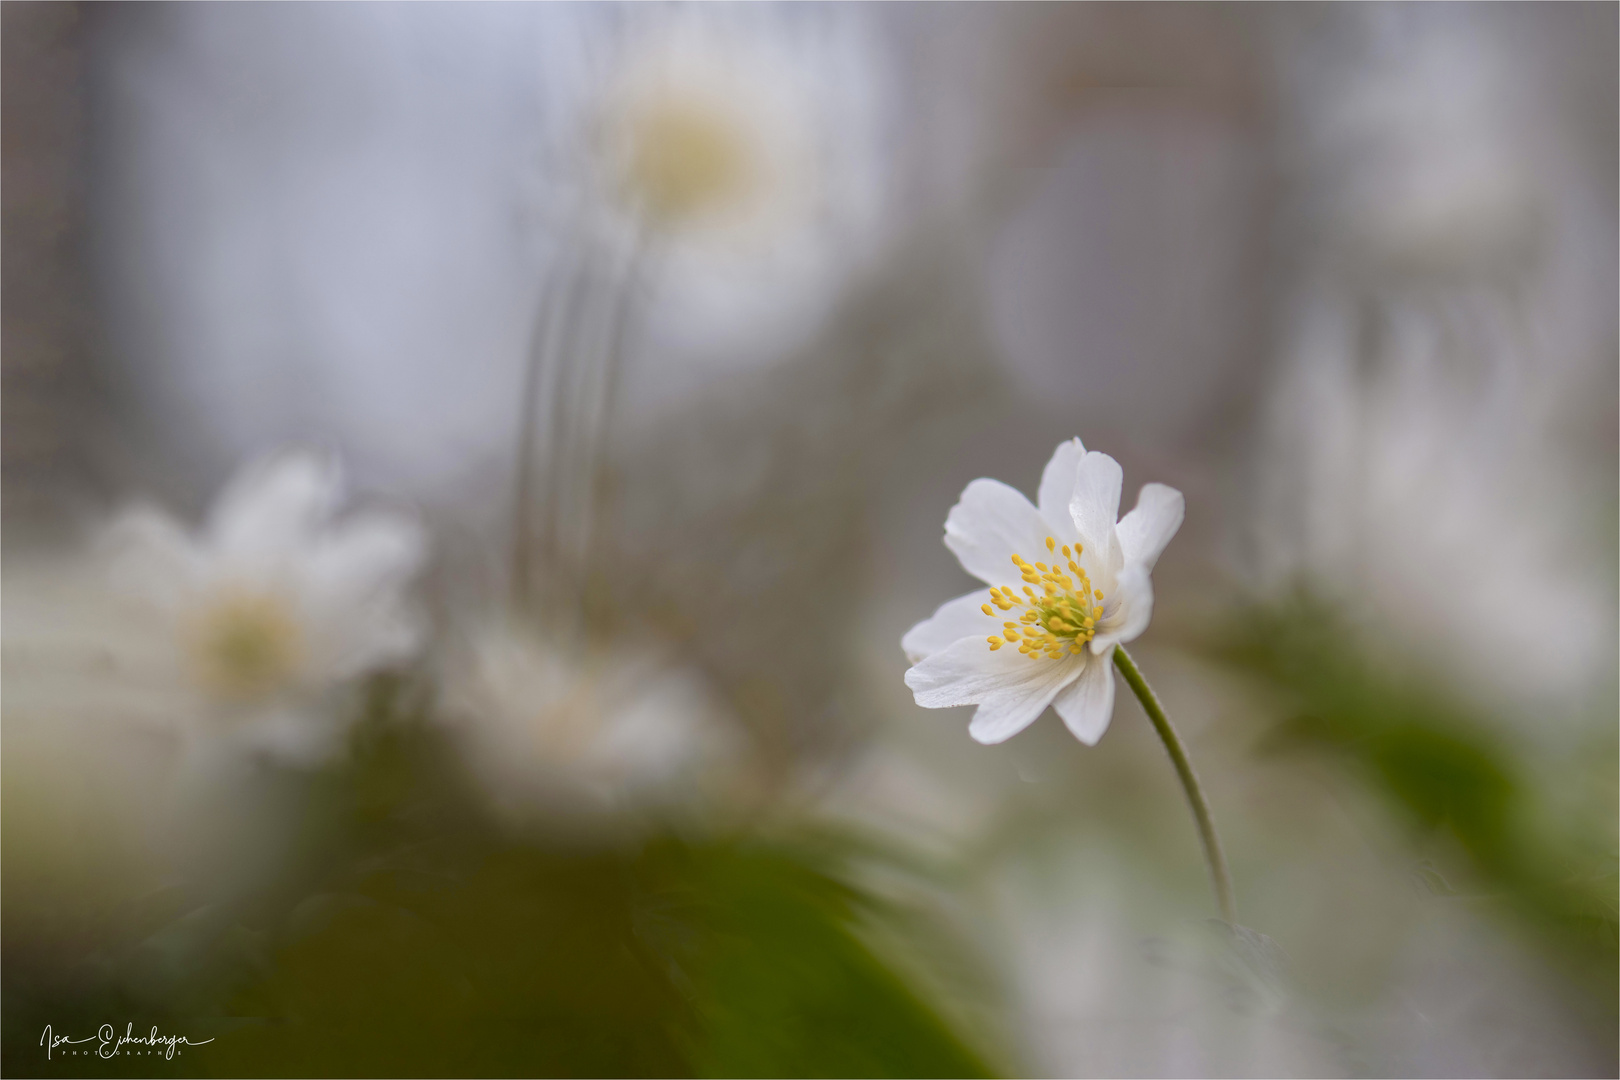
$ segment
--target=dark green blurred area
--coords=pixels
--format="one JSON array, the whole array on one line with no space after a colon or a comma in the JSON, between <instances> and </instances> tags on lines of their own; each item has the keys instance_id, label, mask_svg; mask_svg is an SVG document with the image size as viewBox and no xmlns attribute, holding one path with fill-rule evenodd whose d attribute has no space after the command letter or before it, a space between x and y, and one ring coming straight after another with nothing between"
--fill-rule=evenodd
<instances>
[{"instance_id":1,"label":"dark green blurred area","mask_svg":"<svg viewBox=\"0 0 1620 1080\"><path fill-rule=\"evenodd\" d=\"M297 852L276 886L232 903L189 909L181 888L131 901L108 920L125 932L88 935L82 956L59 938L49 951L30 945L26 931L7 918L3 1068L8 1075L130 1075L987 1076L988 1062L870 948L862 929L883 907L846 882L838 849L823 838L691 837L644 829L610 842L513 835L487 822L451 764L455 757L410 706L401 684L377 683L347 766L312 779ZM44 1058L41 1031L79 1038L110 1022L120 1034L131 1020L136 1030L215 1040L174 1057Z\"/></svg>"},{"instance_id":2,"label":"dark green blurred area","mask_svg":"<svg viewBox=\"0 0 1620 1080\"><path fill-rule=\"evenodd\" d=\"M1284 698L1286 717L1260 744L1262 753L1328 753L1384 797L1407 824L1425 889L1452 902L1469 903L1526 928L1569 981L1578 1010L1597 1035L1614 1043L1620 1007L1617 990L1620 890L1614 834L1616 733L1612 725L1590 725L1574 752L1552 761L1529 740L1514 740L1434 679L1370 659L1352 627L1320 601L1302 595L1286 605L1249 612L1233 623L1246 631L1211 647L1217 658L1262 679ZM1564 799L1549 798L1550 781ZM1568 722L1568 718L1548 716L1547 724Z\"/></svg>"}]
</instances>

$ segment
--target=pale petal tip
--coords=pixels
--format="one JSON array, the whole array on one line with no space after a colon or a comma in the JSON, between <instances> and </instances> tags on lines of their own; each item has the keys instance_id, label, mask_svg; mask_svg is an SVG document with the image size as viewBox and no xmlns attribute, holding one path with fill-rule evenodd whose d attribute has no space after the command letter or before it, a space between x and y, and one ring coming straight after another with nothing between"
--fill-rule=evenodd
<instances>
[{"instance_id":1,"label":"pale petal tip","mask_svg":"<svg viewBox=\"0 0 1620 1080\"><path fill-rule=\"evenodd\" d=\"M1111 715L1101 726L1094 731L1078 731L1071 728L1071 732L1084 746L1093 747L1099 743L1111 722Z\"/></svg>"},{"instance_id":2,"label":"pale petal tip","mask_svg":"<svg viewBox=\"0 0 1620 1080\"><path fill-rule=\"evenodd\" d=\"M974 721L969 724L969 735L977 743L988 746L1001 744L1027 728L1023 727L1012 730L1008 730L1004 728L987 727L979 723L976 715Z\"/></svg>"},{"instance_id":3,"label":"pale petal tip","mask_svg":"<svg viewBox=\"0 0 1620 1080\"><path fill-rule=\"evenodd\" d=\"M909 663L914 665L924 659L926 654L921 651L919 639L920 633L930 620L923 620L910 628L901 638L899 644Z\"/></svg>"}]
</instances>

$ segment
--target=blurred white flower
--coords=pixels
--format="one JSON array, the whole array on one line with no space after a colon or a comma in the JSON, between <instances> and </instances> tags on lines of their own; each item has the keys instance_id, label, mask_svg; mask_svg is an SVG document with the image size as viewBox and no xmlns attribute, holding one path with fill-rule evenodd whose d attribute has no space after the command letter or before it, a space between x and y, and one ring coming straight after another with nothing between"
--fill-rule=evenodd
<instances>
[{"instance_id":1,"label":"blurred white flower","mask_svg":"<svg viewBox=\"0 0 1620 1080\"><path fill-rule=\"evenodd\" d=\"M1476 381L1460 377L1440 327L1423 310L1390 310L1381 350L1369 357L1359 351L1356 313L1351 298L1318 292L1297 310L1288 367L1276 387L1263 478L1262 552L1273 589L1292 589L1302 576L1345 608L1377 640L1438 669L1494 706L1578 699L1613 661L1613 584L1594 573L1568 465L1562 466L1549 432L1525 404L1533 392L1511 361L1492 370L1489 343L1480 338Z\"/></svg>"},{"instance_id":2,"label":"blurred white flower","mask_svg":"<svg viewBox=\"0 0 1620 1080\"><path fill-rule=\"evenodd\" d=\"M470 628L447 661L443 678L444 712L460 740L469 764L497 808L517 817L534 808L579 823L630 808L665 810L708 794L737 747L718 702L697 673L668 663L651 652L613 648L575 657L519 624L503 619Z\"/></svg>"},{"instance_id":3,"label":"blurred white flower","mask_svg":"<svg viewBox=\"0 0 1620 1080\"><path fill-rule=\"evenodd\" d=\"M1441 674L1494 713L1520 712L1539 738L1571 725L1544 723L1548 708L1596 699L1613 680L1615 619L1610 528L1594 518L1594 505L1613 492L1615 274L1613 198L1596 194L1607 181L1584 164L1589 138L1572 103L1582 77L1570 49L1601 25L1574 7L1548 19L1508 7L1374 5L1336 9L1326 21L1301 21L1284 56L1282 155L1297 178L1298 233L1259 465L1262 508L1256 518L1262 576L1278 592L1308 583L1362 622L1368 641Z\"/></svg>"},{"instance_id":4,"label":"blurred white flower","mask_svg":"<svg viewBox=\"0 0 1620 1080\"><path fill-rule=\"evenodd\" d=\"M852 276L869 264L893 230L894 209L886 181L892 165L892 91L870 19L854 10L718 9L701 7L633 12L581 111L578 138L596 204L611 224L636 233L647 252L643 330L658 358L640 381L657 383L631 392L644 408L667 402L672 378L700 382L706 373L767 362L803 342L828 314Z\"/></svg>"},{"instance_id":5,"label":"blurred white flower","mask_svg":"<svg viewBox=\"0 0 1620 1080\"><path fill-rule=\"evenodd\" d=\"M1499 14L1473 9L1379 7L1340 11L1313 29L1332 31L1283 53L1286 114L1298 126L1296 166L1307 175L1317 217L1349 256L1388 268L1448 268L1510 256L1532 238L1547 197L1541 180L1556 153L1538 123L1535 90L1527 93L1521 76L1528 49Z\"/></svg>"},{"instance_id":6,"label":"blurred white flower","mask_svg":"<svg viewBox=\"0 0 1620 1080\"><path fill-rule=\"evenodd\" d=\"M734 237L744 243L770 231L777 217L803 211L802 203L816 163L799 103L786 99L770 71L746 53L714 52L710 43L662 39L627 61L617 85L610 87L599 118L599 163L607 191L650 230L693 238ZM755 92L745 96L736 92L744 86Z\"/></svg>"},{"instance_id":7,"label":"blurred white flower","mask_svg":"<svg viewBox=\"0 0 1620 1080\"><path fill-rule=\"evenodd\" d=\"M317 761L337 750L341 731L322 698L342 682L409 657L421 643L424 628L408 606L404 590L426 558L426 537L413 518L375 509L334 521L344 491L335 461L309 453L288 453L259 461L243 470L220 496L204 529L193 535L171 517L151 507L128 510L109 527L105 540L115 582L145 609L149 672L176 693L170 719L191 739L220 739L302 764Z\"/></svg>"},{"instance_id":8,"label":"blurred white flower","mask_svg":"<svg viewBox=\"0 0 1620 1080\"><path fill-rule=\"evenodd\" d=\"M1109 455L1085 450L1078 438L1059 444L1043 473L1036 505L999 480L979 479L969 484L945 521L945 543L967 571L991 587L953 600L906 634L901 645L914 664L905 677L918 705L929 708L979 704L969 731L979 743L999 743L1028 727L1050 703L1081 742L1095 745L1111 719L1114 691L1111 663L1114 646L1136 639L1147 627L1152 609L1151 569L1184 518L1184 499L1178 491L1161 484L1144 485L1135 509L1117 521L1122 482L1121 466ZM1026 553L1054 560L1031 562Z\"/></svg>"}]
</instances>

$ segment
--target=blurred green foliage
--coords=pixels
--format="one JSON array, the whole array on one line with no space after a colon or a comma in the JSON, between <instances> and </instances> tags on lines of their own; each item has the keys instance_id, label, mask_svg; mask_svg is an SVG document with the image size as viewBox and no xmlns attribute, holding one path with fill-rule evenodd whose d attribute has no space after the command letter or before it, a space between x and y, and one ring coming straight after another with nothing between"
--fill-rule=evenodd
<instances>
[{"instance_id":1,"label":"blurred green foliage","mask_svg":"<svg viewBox=\"0 0 1620 1080\"><path fill-rule=\"evenodd\" d=\"M1513 739L1446 688L1441 680L1372 661L1353 629L1326 605L1303 596L1284 606L1247 612L1230 624L1244 631L1213 644L1210 651L1274 686L1290 704L1289 716L1269 733L1263 744L1271 752L1328 751L1383 794L1412 828L1417 845L1434 857L1418 863L1417 875L1433 893L1466 898L1453 882L1475 891L1471 898L1511 913L1531 929L1612 1031L1617 1014L1617 893L1614 792L1615 738L1610 728L1594 732L1586 752L1607 765L1606 779L1583 801L1555 806L1539 777L1549 771L1557 775L1563 763L1537 761L1533 742Z\"/></svg>"},{"instance_id":2,"label":"blurred green foliage","mask_svg":"<svg viewBox=\"0 0 1620 1080\"><path fill-rule=\"evenodd\" d=\"M230 903L190 908L182 888L132 902L152 910L128 921L144 932L64 966L60 954L35 956L7 934L3 1068L8 1075L112 1075L987 1076L990 1067L869 945L859 928L872 903L848 883L826 839L688 836L648 825L608 835L517 833L486 820L447 746L399 680L376 683L346 765L309 779L300 844L276 887ZM212 1042L160 1063L157 1057L45 1057L38 1040L46 1024L75 1037L128 1022Z\"/></svg>"}]
</instances>

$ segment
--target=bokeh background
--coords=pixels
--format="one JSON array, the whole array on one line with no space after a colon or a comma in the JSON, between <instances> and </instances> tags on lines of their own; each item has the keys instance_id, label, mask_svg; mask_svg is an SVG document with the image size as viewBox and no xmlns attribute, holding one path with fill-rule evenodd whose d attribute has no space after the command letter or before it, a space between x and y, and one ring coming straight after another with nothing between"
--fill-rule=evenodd
<instances>
[{"instance_id":1,"label":"bokeh background","mask_svg":"<svg viewBox=\"0 0 1620 1080\"><path fill-rule=\"evenodd\" d=\"M1012 5L39 4L7 1L3 19L3 1061L12 1075L157 1073L156 1060L44 1058L40 1031L86 1035L104 1021L216 1040L160 1066L180 1074L1611 1076L1617 1073L1617 15L1613 4ZM127 656L154 629L115 607L97 545L114 513L143 498L192 526L243 465L288 446L336 455L359 502L414 514L432 548L411 595L428 630L413 657L357 679L327 717L348 743L318 767L242 755L201 769ZM1107 738L1085 749L1050 715L998 748L970 741L965 710L921 711L904 686L900 635L970 583L940 542L943 517L969 479L992 475L1030 493L1054 444L1077 435L1123 462L1127 491L1157 480L1186 492L1187 521L1157 566L1155 622L1133 650L1190 744L1232 861L1242 926L1217 924L1183 796L1144 716L1123 694Z\"/></svg>"}]
</instances>

